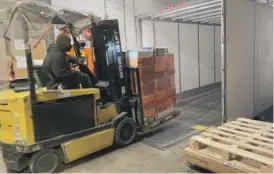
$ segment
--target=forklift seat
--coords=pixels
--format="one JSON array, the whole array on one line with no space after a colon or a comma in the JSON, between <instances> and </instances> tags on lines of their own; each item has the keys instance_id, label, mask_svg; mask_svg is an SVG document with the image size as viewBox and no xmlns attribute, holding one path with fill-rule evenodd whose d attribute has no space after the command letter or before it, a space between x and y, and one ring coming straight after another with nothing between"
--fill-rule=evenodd
<instances>
[{"instance_id":1,"label":"forklift seat","mask_svg":"<svg viewBox=\"0 0 274 174\"><path fill-rule=\"evenodd\" d=\"M43 87L47 87L47 83L50 81L54 81L52 80L55 79L51 74L42 72L41 68L43 67L39 65L34 65L33 68L34 72L34 76L36 83L39 88ZM56 83L50 87L51 90L58 89L59 86L61 85L64 90L64 86L59 82L57 83Z\"/></svg>"},{"instance_id":2,"label":"forklift seat","mask_svg":"<svg viewBox=\"0 0 274 174\"><path fill-rule=\"evenodd\" d=\"M42 66L40 65L33 65L34 76L36 83L36 84L39 88L46 87L47 87L47 83L50 81L53 81L57 79L55 78L54 78L52 74L43 72L42 70ZM110 83L106 81L100 81L96 79L92 73L89 73L89 77L92 76L92 81L97 83L93 86L100 89L100 91L109 95L110 95ZM48 89L55 90L57 90L60 85L62 89L76 89L80 88L80 85L78 88L74 85L64 86L61 82L57 82Z\"/></svg>"}]
</instances>

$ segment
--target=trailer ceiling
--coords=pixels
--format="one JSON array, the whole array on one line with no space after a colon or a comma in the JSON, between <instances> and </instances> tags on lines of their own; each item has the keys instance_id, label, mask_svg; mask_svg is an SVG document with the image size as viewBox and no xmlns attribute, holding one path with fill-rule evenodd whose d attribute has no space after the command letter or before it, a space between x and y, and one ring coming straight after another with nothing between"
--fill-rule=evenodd
<instances>
[{"instance_id":1,"label":"trailer ceiling","mask_svg":"<svg viewBox=\"0 0 274 174\"><path fill-rule=\"evenodd\" d=\"M155 20L167 21L183 23L205 24L210 25L220 25L221 23L221 0L185 0L182 7L179 6L170 10L166 10L163 12L156 13L140 16L140 19Z\"/></svg>"},{"instance_id":2,"label":"trailer ceiling","mask_svg":"<svg viewBox=\"0 0 274 174\"><path fill-rule=\"evenodd\" d=\"M182 6L178 5L177 6L167 10L151 13L138 16L136 17L139 19L144 20L165 21L184 23L200 24L209 25L221 25L221 8L222 0L185 0L181 1L183 2ZM273 7L273 0L249 0L251 1L255 1L257 4L269 6Z\"/></svg>"}]
</instances>

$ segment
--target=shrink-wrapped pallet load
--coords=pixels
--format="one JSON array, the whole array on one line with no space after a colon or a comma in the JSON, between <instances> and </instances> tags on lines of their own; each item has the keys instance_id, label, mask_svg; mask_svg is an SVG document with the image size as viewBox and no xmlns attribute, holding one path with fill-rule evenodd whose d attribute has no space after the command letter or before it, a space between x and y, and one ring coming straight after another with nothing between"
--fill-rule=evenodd
<instances>
[{"instance_id":1,"label":"shrink-wrapped pallet load","mask_svg":"<svg viewBox=\"0 0 274 174\"><path fill-rule=\"evenodd\" d=\"M134 73L131 74L131 84L133 93L139 94L142 101L140 102L142 103L144 116L148 122L152 122L156 120L173 112L176 104L175 99L176 90L175 87L175 81L174 76L175 72L174 67L174 55L169 53L168 53L167 49L156 49L146 48L142 50L131 50L127 52L127 66L130 68L135 68L139 70L139 75L140 89L138 89L138 76Z\"/></svg>"}]
</instances>

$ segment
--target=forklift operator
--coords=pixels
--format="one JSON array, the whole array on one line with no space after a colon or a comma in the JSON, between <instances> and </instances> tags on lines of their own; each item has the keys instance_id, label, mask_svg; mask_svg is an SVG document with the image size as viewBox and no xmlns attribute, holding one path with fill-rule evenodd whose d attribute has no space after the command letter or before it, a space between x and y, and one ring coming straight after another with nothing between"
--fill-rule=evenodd
<instances>
[{"instance_id":1,"label":"forklift operator","mask_svg":"<svg viewBox=\"0 0 274 174\"><path fill-rule=\"evenodd\" d=\"M51 44L48 49L42 67L43 72L46 73L51 80L47 83L47 87L50 89L51 87L57 83L60 83L67 88L71 89L76 87L77 88L81 84L83 88L91 88L92 84L88 75L82 72L78 71L72 71L71 69L71 65L69 64L81 64L84 62L83 58L75 57L67 55L66 52L70 51L72 47L71 42L71 38L64 34L59 34L56 41L56 44Z\"/></svg>"}]
</instances>

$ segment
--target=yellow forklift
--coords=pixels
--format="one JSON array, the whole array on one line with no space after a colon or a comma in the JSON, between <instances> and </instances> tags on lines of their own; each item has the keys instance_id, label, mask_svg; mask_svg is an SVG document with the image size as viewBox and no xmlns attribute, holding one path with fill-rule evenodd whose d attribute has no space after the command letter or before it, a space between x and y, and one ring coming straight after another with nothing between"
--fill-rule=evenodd
<instances>
[{"instance_id":1,"label":"yellow forklift","mask_svg":"<svg viewBox=\"0 0 274 174\"><path fill-rule=\"evenodd\" d=\"M144 119L140 95L131 93L129 71L136 71L138 76L138 69L127 69L121 50L118 20L101 20L96 16L66 9L57 9L42 1L23 1L16 4L12 11L9 25L4 38L9 40L20 37L24 40L28 78L11 81L4 89L0 87L0 133L1 151L6 168L15 172L20 172L28 167L32 173L54 173L59 171L61 163L67 164L71 162L115 144L122 147L131 144L135 139L137 132L144 133L177 116L180 111L175 111L152 123L147 123ZM50 77L41 72L41 67L34 65L31 50L30 39L35 36L42 27L49 24L67 25L71 31L74 42L75 56L81 56L81 44L76 39L75 35L79 34L77 30L88 27L92 33L95 56L95 75L84 65L77 65L81 71L87 73L93 82L94 88L88 89L81 89L80 85L75 87L65 87L58 82L50 88L46 88L46 84Z\"/></svg>"}]
</instances>

